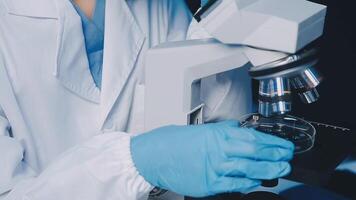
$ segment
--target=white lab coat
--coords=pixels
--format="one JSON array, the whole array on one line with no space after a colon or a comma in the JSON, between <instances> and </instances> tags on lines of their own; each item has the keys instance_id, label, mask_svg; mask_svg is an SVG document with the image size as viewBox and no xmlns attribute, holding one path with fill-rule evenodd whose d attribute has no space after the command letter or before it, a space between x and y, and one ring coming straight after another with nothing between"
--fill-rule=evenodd
<instances>
[{"instance_id":1,"label":"white lab coat","mask_svg":"<svg viewBox=\"0 0 356 200\"><path fill-rule=\"evenodd\" d=\"M97 89L89 71L80 19L69 0L0 0L0 199L50 200L55 199L72 200L121 199L125 200L138 199L146 199L152 188L136 170L130 154L130 136L143 133L144 91L144 53L151 47L163 42L186 39L191 16L183 0L107 0L102 90ZM219 79L212 76L205 86L209 92L202 94L202 98L207 104L206 118L217 119L223 115L231 118L249 112L251 107L250 79L247 74L247 69L240 69L221 75Z\"/></svg>"}]
</instances>

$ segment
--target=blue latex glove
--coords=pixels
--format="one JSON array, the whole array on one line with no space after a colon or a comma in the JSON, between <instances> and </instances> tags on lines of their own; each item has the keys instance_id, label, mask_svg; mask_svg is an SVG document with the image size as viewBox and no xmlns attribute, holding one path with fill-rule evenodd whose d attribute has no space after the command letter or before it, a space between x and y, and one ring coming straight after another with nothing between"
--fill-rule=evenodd
<instances>
[{"instance_id":1,"label":"blue latex glove","mask_svg":"<svg viewBox=\"0 0 356 200\"><path fill-rule=\"evenodd\" d=\"M258 132L252 129L240 128L237 122L233 121L220 122L222 123L191 126L170 126L157 129L145 134L134 137L131 141L131 151L133 160L138 171L149 183L157 187L175 192L182 195L196 197L202 197L212 195L219 193L234 192L240 192L260 185L261 180L268 180L282 177L290 173L291 168L288 162L293 156L294 146L291 142L269 135Z\"/></svg>"}]
</instances>

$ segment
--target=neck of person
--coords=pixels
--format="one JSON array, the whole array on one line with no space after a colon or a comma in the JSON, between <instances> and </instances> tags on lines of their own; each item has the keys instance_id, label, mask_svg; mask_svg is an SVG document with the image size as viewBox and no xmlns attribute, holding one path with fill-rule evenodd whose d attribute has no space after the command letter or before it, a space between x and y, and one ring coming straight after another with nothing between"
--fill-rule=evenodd
<instances>
[{"instance_id":1,"label":"neck of person","mask_svg":"<svg viewBox=\"0 0 356 200\"><path fill-rule=\"evenodd\" d=\"M73 1L83 12L89 19L92 19L96 4L96 0L73 0Z\"/></svg>"}]
</instances>

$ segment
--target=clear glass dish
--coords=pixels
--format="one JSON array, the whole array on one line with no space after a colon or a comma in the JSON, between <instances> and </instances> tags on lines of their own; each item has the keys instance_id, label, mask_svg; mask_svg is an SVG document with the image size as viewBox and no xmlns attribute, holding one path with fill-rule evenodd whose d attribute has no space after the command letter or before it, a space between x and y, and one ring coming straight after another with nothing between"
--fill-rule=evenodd
<instances>
[{"instance_id":1,"label":"clear glass dish","mask_svg":"<svg viewBox=\"0 0 356 200\"><path fill-rule=\"evenodd\" d=\"M306 121L302 119L292 116L287 115L285 116L264 117L259 114L254 113L244 116L240 119L241 127L253 128L264 133L273 135L290 141L295 144L295 154L299 154L308 151L313 148L315 140L316 131L313 125Z\"/></svg>"}]
</instances>

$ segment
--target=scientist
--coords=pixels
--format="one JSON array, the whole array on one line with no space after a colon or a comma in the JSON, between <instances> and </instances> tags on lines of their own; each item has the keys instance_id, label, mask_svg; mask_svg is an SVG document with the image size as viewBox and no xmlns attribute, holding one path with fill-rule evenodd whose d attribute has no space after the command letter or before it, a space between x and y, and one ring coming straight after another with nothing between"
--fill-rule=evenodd
<instances>
[{"instance_id":1,"label":"scientist","mask_svg":"<svg viewBox=\"0 0 356 200\"><path fill-rule=\"evenodd\" d=\"M288 162L292 157L294 145L284 140L248 129L240 128L237 122L231 121L195 126L167 126L143 134L144 96L144 57L149 48L164 42L186 39L192 16L183 0L105 0L20 0L0 0L0 199L20 200L93 200L116 199L124 200L147 199L151 190L156 187L184 195L199 197L225 192L243 191L259 185L261 179L272 179L284 176L291 171ZM235 80L222 76L215 83L208 85L211 92L203 95L207 108L206 119L212 121L228 110L226 106L234 106L235 115L251 112L250 82L248 78Z\"/></svg>"}]
</instances>

